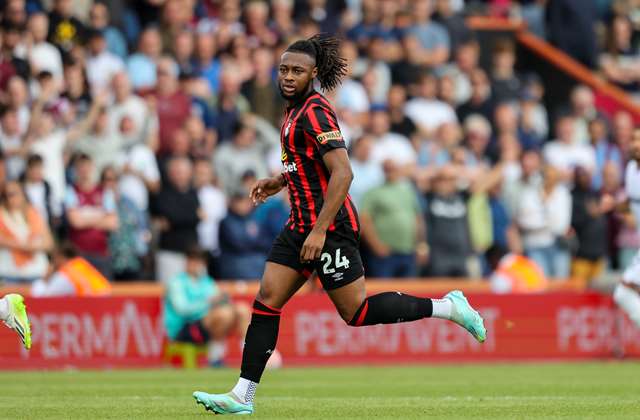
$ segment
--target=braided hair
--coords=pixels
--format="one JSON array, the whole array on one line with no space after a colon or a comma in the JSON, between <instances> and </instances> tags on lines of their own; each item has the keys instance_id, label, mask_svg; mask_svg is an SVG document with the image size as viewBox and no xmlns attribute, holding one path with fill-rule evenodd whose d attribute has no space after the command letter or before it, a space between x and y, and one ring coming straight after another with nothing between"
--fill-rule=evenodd
<instances>
[{"instance_id":1,"label":"braided hair","mask_svg":"<svg viewBox=\"0 0 640 420\"><path fill-rule=\"evenodd\" d=\"M320 83L321 88L326 91L332 90L341 82L341 78L347 74L347 63L345 59L339 55L339 48L340 42L338 38L326 35L316 34L309 39L296 41L288 47L286 51L303 53L308 55L315 59L317 70L317 78Z\"/></svg>"}]
</instances>

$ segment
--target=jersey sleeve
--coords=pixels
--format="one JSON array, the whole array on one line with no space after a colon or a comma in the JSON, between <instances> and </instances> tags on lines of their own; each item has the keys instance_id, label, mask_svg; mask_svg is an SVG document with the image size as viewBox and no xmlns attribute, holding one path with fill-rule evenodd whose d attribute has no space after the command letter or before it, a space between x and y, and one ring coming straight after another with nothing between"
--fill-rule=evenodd
<instances>
[{"instance_id":1,"label":"jersey sleeve","mask_svg":"<svg viewBox=\"0 0 640 420\"><path fill-rule=\"evenodd\" d=\"M311 136L321 155L322 155L334 149L342 148L346 148L345 142L337 122L337 119L333 110L325 106L319 105L315 105L306 110L306 116L307 124L305 124L305 132Z\"/></svg>"}]
</instances>

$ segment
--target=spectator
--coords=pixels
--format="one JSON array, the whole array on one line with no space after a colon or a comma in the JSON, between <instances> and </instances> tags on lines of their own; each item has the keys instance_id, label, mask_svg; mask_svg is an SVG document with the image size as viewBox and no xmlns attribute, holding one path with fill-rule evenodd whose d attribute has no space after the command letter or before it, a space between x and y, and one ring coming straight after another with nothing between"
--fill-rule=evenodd
<instances>
[{"instance_id":1,"label":"spectator","mask_svg":"<svg viewBox=\"0 0 640 420\"><path fill-rule=\"evenodd\" d=\"M119 222L118 229L112 232L109 238L109 246L114 280L138 280L142 278L142 268L141 259L146 253L151 235L147 225L147 218L128 197L121 194L118 188L118 174L112 166L107 166L101 171L100 184L104 191L112 194L115 200Z\"/></svg>"},{"instance_id":2,"label":"spectator","mask_svg":"<svg viewBox=\"0 0 640 420\"><path fill-rule=\"evenodd\" d=\"M219 243L219 226L221 222L227 214L227 201L224 193L215 183L213 167L207 159L198 159L194 165L194 187L197 189L199 201L206 217L198 224L198 235L200 247L209 253L209 261L214 256L218 256L220 252Z\"/></svg>"},{"instance_id":3,"label":"spectator","mask_svg":"<svg viewBox=\"0 0 640 420\"><path fill-rule=\"evenodd\" d=\"M596 167L596 158L594 149L590 144L580 143L573 143L575 120L571 115L562 115L556 121L556 139L546 144L544 148L544 157L546 162L558 170L562 181L571 182L576 167L581 167L593 174Z\"/></svg>"},{"instance_id":4,"label":"spectator","mask_svg":"<svg viewBox=\"0 0 640 420\"><path fill-rule=\"evenodd\" d=\"M127 131L125 145L132 146L135 144L145 144L153 149L157 148L158 123L157 116L153 109L139 96L132 92L131 84L128 75L124 72L120 72L115 74L111 80L111 86L114 98L113 103L108 107L109 121L109 132L124 134L123 131ZM126 118L128 122L124 121Z\"/></svg>"},{"instance_id":5,"label":"spectator","mask_svg":"<svg viewBox=\"0 0 640 420\"><path fill-rule=\"evenodd\" d=\"M274 126L278 127L282 116L282 111L284 108L284 104L274 80L274 52L264 47L260 47L255 49L253 53L253 77L247 81L242 86L242 94L251 104L252 112L266 120Z\"/></svg>"},{"instance_id":6,"label":"spectator","mask_svg":"<svg viewBox=\"0 0 640 420\"><path fill-rule=\"evenodd\" d=\"M272 242L261 231L261 227L256 221L253 209L253 205L248 193L245 189L241 188L231 192L228 213L220 225L220 241L221 255L220 260L225 262L219 266L219 276L224 279L242 279L255 280L260 278L263 272L268 250Z\"/></svg>"},{"instance_id":7,"label":"spectator","mask_svg":"<svg viewBox=\"0 0 640 420\"><path fill-rule=\"evenodd\" d=\"M7 90L8 97L6 102L9 108L15 109L17 114L20 135L26 134L29 124L31 116L31 112L29 100L28 88L25 80L21 77L16 75L9 79Z\"/></svg>"},{"instance_id":8,"label":"spectator","mask_svg":"<svg viewBox=\"0 0 640 420\"><path fill-rule=\"evenodd\" d=\"M244 304L232 303L226 293L219 289L213 279L206 274L206 253L198 248L192 248L187 252L185 257L186 261L185 268L175 275L169 280L163 301L165 326L169 340L199 344L209 344L208 360L211 365L220 365L225 351L224 340L230 335L235 333L242 343L248 326L250 317L250 308Z\"/></svg>"},{"instance_id":9,"label":"spectator","mask_svg":"<svg viewBox=\"0 0 640 420\"><path fill-rule=\"evenodd\" d=\"M191 184L193 169L191 162L186 157L177 157L170 160L167 167L167 180L153 200L151 210L160 231L159 243L156 255L156 279L164 285L175 275L185 269L186 260L181 252L198 243L197 227L201 219L202 213L197 193Z\"/></svg>"},{"instance_id":10,"label":"spectator","mask_svg":"<svg viewBox=\"0 0 640 420\"><path fill-rule=\"evenodd\" d=\"M450 75L453 78L455 91L455 102L456 106L463 104L471 98L472 94L472 89L470 79L474 71L479 69L478 64L480 51L480 47L477 41L472 38L462 43L458 48L451 50L455 57L454 62L442 67L441 73Z\"/></svg>"},{"instance_id":11,"label":"spectator","mask_svg":"<svg viewBox=\"0 0 640 420\"><path fill-rule=\"evenodd\" d=\"M492 99L491 86L488 78L484 70L478 68L472 71L469 76L471 91L469 100L456 108L456 113L459 120L464 121L470 114L480 114L489 120L493 120L495 104Z\"/></svg>"},{"instance_id":12,"label":"spectator","mask_svg":"<svg viewBox=\"0 0 640 420\"><path fill-rule=\"evenodd\" d=\"M357 132L366 126L369 108L370 108L369 99L363 86L359 81L352 79L353 70L357 60L358 54L355 44L350 42L346 42L341 45L341 54L348 63L347 74L344 79L341 86L337 89L336 96L336 108L345 114L349 114L347 119L347 123L353 131Z\"/></svg>"},{"instance_id":13,"label":"spectator","mask_svg":"<svg viewBox=\"0 0 640 420\"><path fill-rule=\"evenodd\" d=\"M219 83L221 68L221 63L216 57L217 50L216 47L216 39L213 33L207 32L202 32L195 35L195 55L193 69L200 77L205 79L209 84L211 92L215 94L219 89L218 83Z\"/></svg>"},{"instance_id":14,"label":"spectator","mask_svg":"<svg viewBox=\"0 0 640 420\"><path fill-rule=\"evenodd\" d=\"M165 56L158 61L157 66L157 70L158 82L154 99L156 106L159 123L159 145L158 154L161 155L169 153L171 149L171 141L175 131L183 127L191 112L191 100L184 92L180 90L178 79L178 69L176 63L169 57Z\"/></svg>"},{"instance_id":15,"label":"spectator","mask_svg":"<svg viewBox=\"0 0 640 420\"><path fill-rule=\"evenodd\" d=\"M110 295L111 291L111 286L108 281L90 262L78 255L76 250L71 244L65 243L53 249L51 256L51 260L47 274L44 278L36 280L32 285L31 292L32 297L45 297L78 296L85 297Z\"/></svg>"},{"instance_id":16,"label":"spectator","mask_svg":"<svg viewBox=\"0 0 640 420\"><path fill-rule=\"evenodd\" d=\"M585 85L577 85L571 92L571 108L575 123L574 136L573 143L587 143L589 138L589 122L599 117L604 118L597 110L595 106L595 97L593 91Z\"/></svg>"},{"instance_id":17,"label":"spectator","mask_svg":"<svg viewBox=\"0 0 640 420\"><path fill-rule=\"evenodd\" d=\"M54 0L53 5L53 9L49 15L49 41L57 46L64 52L70 52L74 47L83 43L85 35L86 29L82 22L74 16L73 4L73 0Z\"/></svg>"},{"instance_id":18,"label":"spectator","mask_svg":"<svg viewBox=\"0 0 640 420\"><path fill-rule=\"evenodd\" d=\"M29 52L29 60L32 73L36 74L42 71L47 71L51 73L57 81L61 81L63 76L63 67L62 58L59 50L53 45L47 41L49 26L49 19L46 14L39 12L33 14L29 17L28 26L33 43Z\"/></svg>"},{"instance_id":19,"label":"spectator","mask_svg":"<svg viewBox=\"0 0 640 420\"><path fill-rule=\"evenodd\" d=\"M25 172L22 179L24 191L28 201L38 212L41 218L52 227L57 228L60 223L59 217L61 209L59 208L54 200L50 184L44 179L43 166L43 159L40 155L32 154L27 157Z\"/></svg>"},{"instance_id":20,"label":"spectator","mask_svg":"<svg viewBox=\"0 0 640 420\"><path fill-rule=\"evenodd\" d=\"M633 45L632 38L632 26L628 16L615 16L609 29L607 50L602 55L600 59L600 67L606 78L615 83L630 93L637 95L640 93L640 75L637 70L640 63L640 59L637 48Z\"/></svg>"},{"instance_id":21,"label":"spectator","mask_svg":"<svg viewBox=\"0 0 640 420\"><path fill-rule=\"evenodd\" d=\"M25 159L28 149L29 144L25 140L25 136L21 135L17 109L8 107L0 108L0 146L5 157L9 179L17 179L23 172L25 165Z\"/></svg>"},{"instance_id":22,"label":"spectator","mask_svg":"<svg viewBox=\"0 0 640 420\"><path fill-rule=\"evenodd\" d=\"M493 96L496 102L511 101L515 100L519 97L522 85L520 78L515 74L515 65L516 59L514 43L508 39L505 38L497 40L493 47L492 58L491 84Z\"/></svg>"},{"instance_id":23,"label":"spectator","mask_svg":"<svg viewBox=\"0 0 640 420\"><path fill-rule=\"evenodd\" d=\"M268 172L266 166L265 157L268 151L263 144L258 143L256 136L256 130L250 123L246 121L237 123L232 141L224 143L218 147L213 160L221 186L228 192L235 190L239 187L242 175L251 169L259 179L266 176Z\"/></svg>"},{"instance_id":24,"label":"spectator","mask_svg":"<svg viewBox=\"0 0 640 420\"><path fill-rule=\"evenodd\" d=\"M413 4L413 9L414 25L411 30L412 34L418 38L422 48L423 64L432 68L437 67L445 63L448 59L451 45L449 35L445 27L438 23L432 20L433 8L431 0L416 0Z\"/></svg>"},{"instance_id":25,"label":"spectator","mask_svg":"<svg viewBox=\"0 0 640 420\"><path fill-rule=\"evenodd\" d=\"M633 116L627 111L619 111L614 114L612 124L612 141L621 151L626 162L629 157L630 150L629 149L632 141L634 128ZM621 171L624 169L622 166Z\"/></svg>"},{"instance_id":26,"label":"spectator","mask_svg":"<svg viewBox=\"0 0 640 420\"><path fill-rule=\"evenodd\" d=\"M351 165L354 176L349 192L353 200L359 208L362 203L362 199L366 192L374 188L382 185L384 181L384 174L381 163L373 160L371 157L374 140L370 135L364 135L354 142L351 146Z\"/></svg>"},{"instance_id":27,"label":"spectator","mask_svg":"<svg viewBox=\"0 0 640 420\"><path fill-rule=\"evenodd\" d=\"M519 198L515 217L522 235L523 246L525 254L539 265L547 277L551 278L564 279L568 278L570 267L570 241L568 237L570 225L572 204L571 195L561 181L561 173L552 166L547 165L544 170L544 180L541 186L531 184L524 187Z\"/></svg>"},{"instance_id":28,"label":"spectator","mask_svg":"<svg viewBox=\"0 0 640 420\"><path fill-rule=\"evenodd\" d=\"M156 63L160 58L162 51L162 40L159 30L152 26L145 29L140 35L138 43L138 52L129 56L126 64L129 77L134 90L148 90L153 88L157 83L157 78Z\"/></svg>"},{"instance_id":29,"label":"spectator","mask_svg":"<svg viewBox=\"0 0 640 420\"><path fill-rule=\"evenodd\" d=\"M401 168L392 160L387 160L383 163L385 178L385 183L370 190L364 195L360 209L363 238L373 253L368 260L368 275L372 277L387 278L412 277L416 276L418 262L424 263L428 254L428 247L425 239L424 220L416 192L411 184L403 176Z\"/></svg>"},{"instance_id":30,"label":"spectator","mask_svg":"<svg viewBox=\"0 0 640 420\"><path fill-rule=\"evenodd\" d=\"M458 51L463 44L473 38L473 32L467 27L463 14L455 10L451 0L436 0L435 2L437 14L435 20L445 27L449 36L450 42L449 51Z\"/></svg>"},{"instance_id":31,"label":"spectator","mask_svg":"<svg viewBox=\"0 0 640 420\"><path fill-rule=\"evenodd\" d=\"M571 272L572 278L579 279L582 285L586 286L592 281L597 279L603 273L606 266L607 242L603 238L608 238L606 213L612 210L615 204L614 199L608 195L602 196L591 187L592 183L589 172L577 167L575 177L575 184L572 194L572 206L571 225L576 235L578 245L575 256L572 262Z\"/></svg>"},{"instance_id":32,"label":"spectator","mask_svg":"<svg viewBox=\"0 0 640 420\"><path fill-rule=\"evenodd\" d=\"M596 64L597 54L596 34L594 28L596 17L596 3L579 0L555 0L548 3L546 11L547 34L549 41L568 54L590 68L594 68Z\"/></svg>"},{"instance_id":33,"label":"spectator","mask_svg":"<svg viewBox=\"0 0 640 420\"><path fill-rule=\"evenodd\" d=\"M392 85L389 90L387 104L390 121L391 122L389 130L394 133L399 134L407 138L412 138L416 132L417 128L413 121L405 115L404 111L406 103L406 89L400 85Z\"/></svg>"},{"instance_id":34,"label":"spectator","mask_svg":"<svg viewBox=\"0 0 640 420\"><path fill-rule=\"evenodd\" d=\"M70 59L64 66L64 90L61 95L68 103L75 113L76 118L83 118L88 112L92 102L92 97L90 88L85 73L84 67L80 63Z\"/></svg>"},{"instance_id":35,"label":"spectator","mask_svg":"<svg viewBox=\"0 0 640 420\"><path fill-rule=\"evenodd\" d=\"M53 240L46 220L41 217L37 210L28 203L21 185L16 181L9 181L5 184L1 195L0 208L0 278L8 282L22 282L33 281L43 277L46 273L48 265L46 254L53 246Z\"/></svg>"},{"instance_id":36,"label":"spectator","mask_svg":"<svg viewBox=\"0 0 640 420\"><path fill-rule=\"evenodd\" d=\"M0 28L0 90L6 90L8 81L12 76L17 75L27 80L31 73L28 61L16 54L20 42L23 36L24 30L23 25L13 24L7 21L2 21Z\"/></svg>"},{"instance_id":37,"label":"spectator","mask_svg":"<svg viewBox=\"0 0 640 420\"><path fill-rule=\"evenodd\" d=\"M107 49L107 45L104 33L100 30L90 30L87 33L89 55L86 59L86 68L89 82L93 90L100 90L106 88L115 74L124 70L124 63L120 57L112 53Z\"/></svg>"},{"instance_id":38,"label":"spectator","mask_svg":"<svg viewBox=\"0 0 640 420\"><path fill-rule=\"evenodd\" d=\"M103 190L102 186L97 183L93 162L88 155L81 154L75 157L74 166L74 182L67 189L65 200L65 215L69 225L69 239L81 256L85 258L107 278L112 278L112 267L108 244L109 233L116 231L119 227L119 223L116 203L112 192Z\"/></svg>"},{"instance_id":39,"label":"spectator","mask_svg":"<svg viewBox=\"0 0 640 420\"><path fill-rule=\"evenodd\" d=\"M103 33L107 46L107 50L111 53L119 57L123 60L126 59L128 51L126 40L118 28L110 24L110 14L109 9L105 3L99 2L94 2L91 7L89 14L90 24L90 29L100 31Z\"/></svg>"},{"instance_id":40,"label":"spectator","mask_svg":"<svg viewBox=\"0 0 640 420\"><path fill-rule=\"evenodd\" d=\"M594 149L596 159L594 172L592 177L594 189L598 190L602 187L603 181L603 176L604 168L607 164L612 163L620 169L624 166L623 161L622 154L618 146L609 141L607 122L601 117L597 117L588 122L588 128L590 143Z\"/></svg>"},{"instance_id":41,"label":"spectator","mask_svg":"<svg viewBox=\"0 0 640 420\"><path fill-rule=\"evenodd\" d=\"M428 136L432 134L441 124L457 122L457 117L451 106L437 98L437 79L435 75L431 73L424 73L419 80L419 96L415 97L407 102L405 110L406 115L414 122L421 132Z\"/></svg>"},{"instance_id":42,"label":"spectator","mask_svg":"<svg viewBox=\"0 0 640 420\"><path fill-rule=\"evenodd\" d=\"M238 69L235 65L230 64L223 67L220 79L220 89L219 94L215 100L214 108L217 115L217 121L218 137L221 142L230 141L234 134L234 128L237 122L242 119L242 115L250 110L250 105L246 99L240 93L242 81L237 73Z\"/></svg>"}]
</instances>

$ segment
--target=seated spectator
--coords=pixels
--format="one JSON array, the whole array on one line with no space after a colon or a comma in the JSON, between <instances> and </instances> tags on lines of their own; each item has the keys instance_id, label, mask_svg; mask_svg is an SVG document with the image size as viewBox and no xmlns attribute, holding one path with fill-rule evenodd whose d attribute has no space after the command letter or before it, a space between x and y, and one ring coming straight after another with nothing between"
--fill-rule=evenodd
<instances>
[{"instance_id":1,"label":"seated spectator","mask_svg":"<svg viewBox=\"0 0 640 420\"><path fill-rule=\"evenodd\" d=\"M520 194L515 216L516 221L521 232L524 252L541 267L546 276L550 278L565 279L569 276L571 243L569 232L571 217L572 203L571 196L567 188L561 181L560 173L553 166L547 165L544 170L544 178L542 186L531 184L525 186Z\"/></svg>"},{"instance_id":2,"label":"seated spectator","mask_svg":"<svg viewBox=\"0 0 640 420\"><path fill-rule=\"evenodd\" d=\"M371 110L370 125L370 134L374 141L371 150L371 161L381 165L384 160L391 159L397 164L405 167L407 174L417 160L416 152L413 148L409 139L399 134L388 131L390 127L389 114L384 106L376 106Z\"/></svg>"},{"instance_id":3,"label":"seated spectator","mask_svg":"<svg viewBox=\"0 0 640 420\"><path fill-rule=\"evenodd\" d=\"M575 256L572 262L571 272L572 278L579 279L583 287L587 286L590 282L597 279L603 273L607 263L606 258L608 247L607 241L602 239L608 237L608 225L606 213L613 209L615 202L613 198L606 195L602 196L599 192L593 189L590 174L582 168L577 167L575 177L575 185L572 191L572 205L571 226L575 232L578 244Z\"/></svg>"},{"instance_id":4,"label":"seated spectator","mask_svg":"<svg viewBox=\"0 0 640 420\"><path fill-rule=\"evenodd\" d=\"M107 88L113 76L125 69L123 60L118 56L110 52L107 48L107 42L104 34L101 30L93 29L88 32L87 38L88 40L88 50L89 54L86 60L86 66L87 76L92 89L95 91Z\"/></svg>"},{"instance_id":5,"label":"seated spectator","mask_svg":"<svg viewBox=\"0 0 640 420\"><path fill-rule=\"evenodd\" d=\"M32 281L43 277L46 273L48 265L46 254L53 246L53 240L46 220L41 217L37 210L28 203L21 185L16 181L8 181L5 185L1 195L0 208L0 278L8 282L21 282Z\"/></svg>"},{"instance_id":6,"label":"seated spectator","mask_svg":"<svg viewBox=\"0 0 640 420\"><path fill-rule=\"evenodd\" d=\"M231 302L228 296L218 288L214 280L206 274L206 253L198 248L191 248L186 254L185 269L179 272L168 281L163 302L165 327L170 340L204 345L208 343L209 349L208 357L210 365L220 365L225 352L224 340L229 336L235 334L242 344L250 319L250 308L245 304Z\"/></svg>"},{"instance_id":7,"label":"seated spectator","mask_svg":"<svg viewBox=\"0 0 640 420\"><path fill-rule=\"evenodd\" d=\"M422 262L426 262L428 247L425 239L424 222L416 191L408 180L404 178L399 166L393 160L387 160L383 163L385 178L385 183L370 190L364 194L360 208L360 214L362 226L362 235L372 253L368 260L367 272L368 276L376 278L389 278L412 277L416 276L418 259Z\"/></svg>"},{"instance_id":8,"label":"seated spectator","mask_svg":"<svg viewBox=\"0 0 640 420\"><path fill-rule=\"evenodd\" d=\"M452 107L448 104L442 101L437 98L437 79L435 75L431 73L425 73L420 78L418 90L420 95L408 101L405 108L405 113L425 135L431 135L441 124L448 123L453 123L457 122L457 117Z\"/></svg>"},{"instance_id":9,"label":"seated spectator","mask_svg":"<svg viewBox=\"0 0 640 420\"><path fill-rule=\"evenodd\" d=\"M148 220L145 214L137 208L135 204L128 197L121 194L118 188L118 175L113 167L107 166L102 170L100 181L103 191L112 193L116 204L119 226L117 230L111 233L109 240L109 246L114 280L140 280L142 276L142 269L141 258L146 255L151 235L147 224Z\"/></svg>"},{"instance_id":10,"label":"seated spectator","mask_svg":"<svg viewBox=\"0 0 640 420\"><path fill-rule=\"evenodd\" d=\"M391 86L388 93L387 104L390 121L391 122L389 130L410 139L417 132L417 127L410 118L406 116L404 111L406 103L407 97L406 89L402 86L397 84Z\"/></svg>"},{"instance_id":11,"label":"seated spectator","mask_svg":"<svg viewBox=\"0 0 640 420\"><path fill-rule=\"evenodd\" d=\"M22 179L24 190L28 201L38 212L43 220L48 223L51 227L56 228L60 225L59 220L61 208L56 208L58 207L53 198L51 187L49 183L44 179L43 168L43 158L39 155L33 154L28 156L27 160L26 169Z\"/></svg>"},{"instance_id":12,"label":"seated spectator","mask_svg":"<svg viewBox=\"0 0 640 420\"><path fill-rule=\"evenodd\" d=\"M496 102L511 101L517 100L520 94L522 86L522 82L515 72L515 64L516 60L515 49L515 44L510 40L505 38L497 40L493 47L492 56L492 63L491 80L493 96Z\"/></svg>"},{"instance_id":13,"label":"seated spectator","mask_svg":"<svg viewBox=\"0 0 640 420\"><path fill-rule=\"evenodd\" d=\"M457 117L460 121L464 121L470 114L479 114L483 116L488 120L492 119L494 115L495 102L492 97L491 86L487 74L479 68L472 71L469 76L469 81L471 90L469 99L456 108Z\"/></svg>"},{"instance_id":14,"label":"seated spectator","mask_svg":"<svg viewBox=\"0 0 640 420\"><path fill-rule=\"evenodd\" d=\"M451 43L447 29L440 24L432 20L433 6L431 0L415 0L412 5L412 9L414 20L414 24L410 32L417 37L423 50L423 62L426 66L434 68L446 63L449 57Z\"/></svg>"},{"instance_id":15,"label":"seated spectator","mask_svg":"<svg viewBox=\"0 0 640 420\"><path fill-rule=\"evenodd\" d=\"M75 248L70 244L66 243L55 247L52 253L48 271L45 277L34 282L31 289L31 296L36 297L79 296L85 297L110 295L111 291L111 286L108 280L87 260L79 256Z\"/></svg>"},{"instance_id":16,"label":"seated spectator","mask_svg":"<svg viewBox=\"0 0 640 420\"><path fill-rule=\"evenodd\" d=\"M573 143L574 125L574 118L569 115L565 115L558 118L555 129L556 135L556 139L547 143L544 148L543 154L546 162L558 171L562 181L571 182L573 178L575 168L581 167L590 172L594 172L596 168L596 158L594 149L590 144L582 142L578 143Z\"/></svg>"},{"instance_id":17,"label":"seated spectator","mask_svg":"<svg viewBox=\"0 0 640 420\"><path fill-rule=\"evenodd\" d=\"M349 193L358 208L362 203L362 199L366 192L383 184L384 180L384 174L381 163L373 160L371 154L374 142L373 138L369 135L364 135L354 142L351 146L351 152L350 161L354 177L350 187Z\"/></svg>"},{"instance_id":18,"label":"seated spectator","mask_svg":"<svg viewBox=\"0 0 640 420\"><path fill-rule=\"evenodd\" d=\"M194 187L197 189L199 201L203 210L205 217L198 225L198 235L200 247L209 253L210 258L213 256L218 256L220 252L219 243L219 226L221 222L227 214L227 200L223 191L216 185L213 168L210 162L205 159L200 159L195 161L194 168Z\"/></svg>"},{"instance_id":19,"label":"seated spectator","mask_svg":"<svg viewBox=\"0 0 640 420\"><path fill-rule=\"evenodd\" d=\"M263 144L259 143L256 138L256 131L254 127L246 122L239 121L234 128L233 140L222 144L218 147L213 160L221 186L228 192L238 188L241 182L241 176L249 170L254 172L259 179L267 176L268 172L265 158L268 151Z\"/></svg>"},{"instance_id":20,"label":"seated spectator","mask_svg":"<svg viewBox=\"0 0 640 420\"><path fill-rule=\"evenodd\" d=\"M96 179L93 162L89 156L81 154L76 157L74 164L74 182L67 189L64 205L65 209L65 215L69 225L68 238L81 256L85 258L107 278L112 278L112 272L111 257L109 252L108 239L110 233L116 231L119 226L116 203L112 193L103 189Z\"/></svg>"},{"instance_id":21,"label":"seated spectator","mask_svg":"<svg viewBox=\"0 0 640 420\"><path fill-rule=\"evenodd\" d=\"M219 266L219 276L223 279L242 279L255 280L260 278L264 270L264 266L271 243L270 239L261 233L261 227L255 219L253 204L246 189L240 188L231 193L227 216L223 219L220 225L220 241L221 255L220 260L224 262Z\"/></svg>"},{"instance_id":22,"label":"seated spectator","mask_svg":"<svg viewBox=\"0 0 640 420\"><path fill-rule=\"evenodd\" d=\"M202 213L197 192L192 185L193 168L191 163L186 157L175 157L168 162L167 173L167 182L163 184L159 192L153 197L151 209L152 214L160 231L159 244L155 255L156 269L156 279L165 285L174 275L184 270L186 262L182 251L198 243L197 227L201 220Z\"/></svg>"},{"instance_id":23,"label":"seated spectator","mask_svg":"<svg viewBox=\"0 0 640 420\"><path fill-rule=\"evenodd\" d=\"M49 26L49 20L46 14L41 12L33 13L29 18L28 27L33 42L29 54L29 61L33 73L36 74L42 71L48 71L53 75L56 80L61 81L63 76L63 67L62 58L59 50L53 45L47 41Z\"/></svg>"},{"instance_id":24,"label":"seated spectator","mask_svg":"<svg viewBox=\"0 0 640 420\"><path fill-rule=\"evenodd\" d=\"M138 42L138 52L129 56L126 64L129 77L134 90L148 90L154 87L157 82L157 78L156 63L162 52L162 41L160 33L157 27L149 26L140 34Z\"/></svg>"},{"instance_id":25,"label":"seated spectator","mask_svg":"<svg viewBox=\"0 0 640 420\"><path fill-rule=\"evenodd\" d=\"M126 40L118 28L110 24L110 14L109 9L105 3L99 2L94 2L89 12L90 26L91 29L100 31L103 33L107 46L108 51L124 60L126 58L128 51Z\"/></svg>"}]
</instances>

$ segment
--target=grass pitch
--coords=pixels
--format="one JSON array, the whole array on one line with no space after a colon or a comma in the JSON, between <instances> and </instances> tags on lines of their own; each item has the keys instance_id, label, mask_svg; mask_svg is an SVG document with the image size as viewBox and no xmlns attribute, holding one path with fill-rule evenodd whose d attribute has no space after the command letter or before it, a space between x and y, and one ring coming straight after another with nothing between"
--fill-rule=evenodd
<instances>
[{"instance_id":1,"label":"grass pitch","mask_svg":"<svg viewBox=\"0 0 640 420\"><path fill-rule=\"evenodd\" d=\"M330 418L391 419L491 419L572 418L579 419L600 418L623 419L640 418L640 362L603 362L596 363L554 364L423 366L393 367L363 367L287 369L267 372L258 390L255 418L324 419ZM56 372L0 373L0 419L193 419L210 418L212 414L197 406L190 394L195 390L226 392L235 382L238 372L234 369L192 371L166 370L87 372Z\"/></svg>"}]
</instances>

